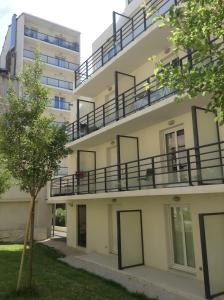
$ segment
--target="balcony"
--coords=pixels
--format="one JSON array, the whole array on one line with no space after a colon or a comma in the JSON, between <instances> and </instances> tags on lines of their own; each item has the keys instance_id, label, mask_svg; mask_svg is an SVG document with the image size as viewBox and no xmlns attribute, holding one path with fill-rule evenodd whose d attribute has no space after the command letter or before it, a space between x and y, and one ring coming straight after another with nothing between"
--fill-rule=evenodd
<instances>
[{"instance_id":1,"label":"balcony","mask_svg":"<svg viewBox=\"0 0 224 300\"><path fill-rule=\"evenodd\" d=\"M146 5L148 10L152 9L152 7L157 6L157 11L151 16L147 17L144 9L138 10L133 17L129 18L121 28L113 35L98 49L83 63L76 69L75 74L75 88L79 87L83 83L97 71L108 63L114 57L126 47L143 33L154 24L154 20L157 16L166 14L169 10L171 6L180 2L176 0L149 0Z\"/></svg>"},{"instance_id":2,"label":"balcony","mask_svg":"<svg viewBox=\"0 0 224 300\"><path fill-rule=\"evenodd\" d=\"M79 139L112 123L116 122L143 109L162 101L175 94L175 91L170 90L168 87L160 87L154 75L152 75L121 94L116 96L112 99L104 104L96 108L92 111L67 126L68 141L71 142ZM181 58L177 57L166 65L178 66L183 73L184 66L188 66L189 70L193 67L200 69L203 64L208 66L216 63L216 59L210 56L199 62L196 57L196 52L192 53L189 53ZM145 85L149 85L151 87L146 91ZM211 43L216 43L218 39L214 39ZM224 42L220 47L224 48ZM115 88L119 83L115 82Z\"/></svg>"},{"instance_id":3,"label":"balcony","mask_svg":"<svg viewBox=\"0 0 224 300\"><path fill-rule=\"evenodd\" d=\"M52 86L57 88L61 88L63 89L72 91L73 89L73 84L72 82L68 82L68 81L61 80L54 78L43 76L41 79L41 83L47 85Z\"/></svg>"},{"instance_id":4,"label":"balcony","mask_svg":"<svg viewBox=\"0 0 224 300\"><path fill-rule=\"evenodd\" d=\"M209 144L198 147L194 147L178 151L174 151L170 153L143 158L118 165L114 165L83 172L80 171L75 174L62 177L51 180L51 197L59 196L72 195L92 194L99 193L116 192L140 190L163 188L182 187L202 185L224 184L223 164L224 152L224 141L221 142Z\"/></svg>"},{"instance_id":5,"label":"balcony","mask_svg":"<svg viewBox=\"0 0 224 300\"><path fill-rule=\"evenodd\" d=\"M50 103L49 102L48 107L54 108L56 109L70 111L71 109L71 105L72 105L71 103L64 100L61 100L58 96L56 99L56 96L54 100L53 98Z\"/></svg>"},{"instance_id":6,"label":"balcony","mask_svg":"<svg viewBox=\"0 0 224 300\"><path fill-rule=\"evenodd\" d=\"M55 66L70 70L75 71L78 67L80 65L73 63L69 62L63 59L49 56L47 55L41 54L40 57L41 61L44 63ZM35 57L35 52L30 50L24 49L23 55L25 58L32 59L32 61Z\"/></svg>"},{"instance_id":7,"label":"balcony","mask_svg":"<svg viewBox=\"0 0 224 300\"><path fill-rule=\"evenodd\" d=\"M24 33L25 36L40 40L45 42L48 43L64 48L74 51L78 52L80 51L79 46L80 45L76 42L69 42L64 40L64 39L45 34L29 28L25 26Z\"/></svg>"}]
</instances>

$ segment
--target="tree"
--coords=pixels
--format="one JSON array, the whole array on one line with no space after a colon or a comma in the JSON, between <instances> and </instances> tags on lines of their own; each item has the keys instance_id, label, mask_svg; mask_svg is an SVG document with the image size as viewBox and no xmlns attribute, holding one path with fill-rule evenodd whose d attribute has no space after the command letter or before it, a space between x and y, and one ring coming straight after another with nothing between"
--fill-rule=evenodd
<instances>
[{"instance_id":1,"label":"tree","mask_svg":"<svg viewBox=\"0 0 224 300\"><path fill-rule=\"evenodd\" d=\"M35 201L40 191L52 177L57 170L61 160L69 154L69 150L64 147L67 142L67 137L64 126L57 125L53 122L53 118L46 117L43 113L49 100L48 97L48 90L40 84L40 80L42 73L42 65L37 53L34 63L25 67L23 72L18 79L21 86L22 96L18 96L12 87L9 88L7 95L7 109L0 121L0 150L6 162L6 166L14 178L17 180L22 191L30 194L30 209L24 241L24 248L21 260L20 269L18 278L17 291L20 287L20 281L28 236L30 240L29 247L29 262L28 287L32 287L32 266L34 231L35 207Z\"/></svg>"},{"instance_id":2,"label":"tree","mask_svg":"<svg viewBox=\"0 0 224 300\"><path fill-rule=\"evenodd\" d=\"M169 26L171 31L169 38L173 46L173 50L175 53L185 51L186 57L177 63L164 66L158 60L154 73L158 81L158 84L162 87L166 86L177 92L177 100L182 100L183 96L187 96L191 99L199 95L209 95L210 99L208 105L208 109L212 111L217 115L217 119L220 124L224 122L224 0L182 0L179 6L173 6L170 10L169 16L156 18L160 20L159 27ZM147 14L153 14L149 10ZM151 88L148 84L147 88Z\"/></svg>"},{"instance_id":3,"label":"tree","mask_svg":"<svg viewBox=\"0 0 224 300\"><path fill-rule=\"evenodd\" d=\"M1 195L2 194L6 192L6 191L10 186L10 181L11 177L9 172L6 167L5 162L5 161L0 155L0 197Z\"/></svg>"}]
</instances>

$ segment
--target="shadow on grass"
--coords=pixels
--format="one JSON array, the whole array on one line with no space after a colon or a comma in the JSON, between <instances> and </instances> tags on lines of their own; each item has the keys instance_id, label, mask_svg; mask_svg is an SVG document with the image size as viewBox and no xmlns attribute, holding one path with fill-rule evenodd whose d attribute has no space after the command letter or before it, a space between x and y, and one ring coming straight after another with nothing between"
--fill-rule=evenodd
<instances>
[{"instance_id":1,"label":"shadow on grass","mask_svg":"<svg viewBox=\"0 0 224 300\"><path fill-rule=\"evenodd\" d=\"M102 278L80 269L75 269L62 262L57 259L64 256L59 252L42 244L35 244L34 249L34 263L33 267L34 271L34 289L23 288L18 294L15 290L21 254L22 249L22 245L0 244L0 300L27 300L38 299L43 300L47 299L58 300L126 300L150 300L145 296L140 294L130 293L123 287L117 283ZM22 279L22 286L25 287L27 280L26 276L27 266L27 261L26 261Z\"/></svg>"}]
</instances>

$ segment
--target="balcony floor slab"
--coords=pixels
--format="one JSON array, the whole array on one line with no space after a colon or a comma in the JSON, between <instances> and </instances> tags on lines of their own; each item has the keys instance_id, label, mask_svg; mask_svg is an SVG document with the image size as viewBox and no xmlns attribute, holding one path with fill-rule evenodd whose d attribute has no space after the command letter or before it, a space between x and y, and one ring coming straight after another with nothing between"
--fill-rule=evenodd
<instances>
[{"instance_id":1,"label":"balcony floor slab","mask_svg":"<svg viewBox=\"0 0 224 300\"><path fill-rule=\"evenodd\" d=\"M210 185L188 186L172 187L166 188L150 189L140 190L117 192L100 193L92 194L70 195L62 196L58 196L50 197L47 202L50 204L53 203L62 203L71 202L77 200L105 199L122 198L144 197L157 196L169 196L180 195L203 194L209 194L224 193L224 184L219 184L215 185Z\"/></svg>"}]
</instances>

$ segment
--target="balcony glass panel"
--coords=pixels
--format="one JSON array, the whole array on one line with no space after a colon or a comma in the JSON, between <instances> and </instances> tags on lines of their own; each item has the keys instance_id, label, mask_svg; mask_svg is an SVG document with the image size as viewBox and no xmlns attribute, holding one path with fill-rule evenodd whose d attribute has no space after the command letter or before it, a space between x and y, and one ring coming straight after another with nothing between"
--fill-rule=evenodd
<instances>
[{"instance_id":1,"label":"balcony glass panel","mask_svg":"<svg viewBox=\"0 0 224 300\"><path fill-rule=\"evenodd\" d=\"M52 57L47 55L41 54L40 57L42 62L56 66L57 66L68 69L73 70L75 70L78 66L77 64L73 63L67 61L56 57ZM32 59L34 59L35 55L33 51L25 49L24 50L24 57Z\"/></svg>"},{"instance_id":2,"label":"balcony glass panel","mask_svg":"<svg viewBox=\"0 0 224 300\"><path fill-rule=\"evenodd\" d=\"M50 107L52 107L58 109L66 110L70 110L71 104L68 102L64 100L64 98L56 96L54 97L56 98L52 99L52 101L47 105Z\"/></svg>"},{"instance_id":3,"label":"balcony glass panel","mask_svg":"<svg viewBox=\"0 0 224 300\"><path fill-rule=\"evenodd\" d=\"M56 79L54 78L43 76L41 79L41 83L44 84L60 88L71 90L73 89L73 83L61 80Z\"/></svg>"},{"instance_id":4,"label":"balcony glass panel","mask_svg":"<svg viewBox=\"0 0 224 300\"><path fill-rule=\"evenodd\" d=\"M45 34L29 28L25 27L24 32L25 36L26 36L44 41L48 43L49 43L65 48L75 51L79 52L79 44L76 42L69 42L64 40L60 38L54 37L50 35Z\"/></svg>"}]
</instances>

